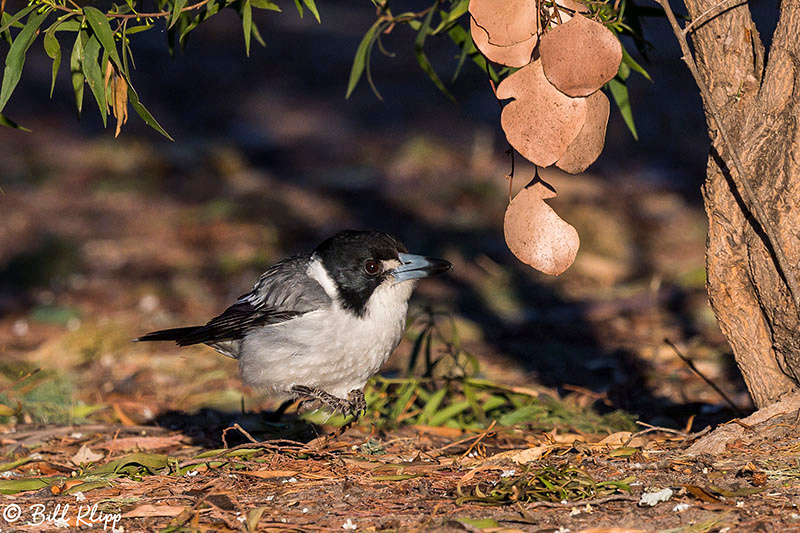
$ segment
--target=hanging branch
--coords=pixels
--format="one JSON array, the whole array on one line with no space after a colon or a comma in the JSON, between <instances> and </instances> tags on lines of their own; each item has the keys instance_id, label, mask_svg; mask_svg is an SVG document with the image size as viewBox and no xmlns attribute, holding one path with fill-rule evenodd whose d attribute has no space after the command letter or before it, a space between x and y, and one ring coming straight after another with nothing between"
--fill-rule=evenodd
<instances>
[{"instance_id":1,"label":"hanging branch","mask_svg":"<svg viewBox=\"0 0 800 533\"><path fill-rule=\"evenodd\" d=\"M774 255L779 270L795 303L796 310L800 311L800 286L794 273L784 253L784 248L775 228L770 222L763 207L751 185L739 156L722 121L721 115L711 96L709 89L700 76L693 56L690 50L686 36L688 31L692 28L692 22L684 29L679 24L667 0L655 0L663 9L671 25L680 46L683 60L687 65L700 91L704 105L713 118L724 144L727 148L736 171L730 175L747 208L753 216L756 222L764 232L768 247Z\"/></svg>"}]
</instances>

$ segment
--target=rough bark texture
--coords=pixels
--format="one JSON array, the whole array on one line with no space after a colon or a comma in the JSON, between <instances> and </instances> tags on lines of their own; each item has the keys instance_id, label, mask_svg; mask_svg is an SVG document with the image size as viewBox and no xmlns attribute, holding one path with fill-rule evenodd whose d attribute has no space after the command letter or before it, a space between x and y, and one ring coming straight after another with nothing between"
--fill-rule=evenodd
<instances>
[{"instance_id":1,"label":"rough bark texture","mask_svg":"<svg viewBox=\"0 0 800 533\"><path fill-rule=\"evenodd\" d=\"M692 38L699 70L722 114L722 122L729 132L757 196L767 214L768 222L776 228L785 254L793 266L800 265L800 82L800 1L782 0L779 22L767 57L746 2L728 9L696 28ZM800 321L796 309L760 228L752 220L730 177L728 165L731 160L711 117L707 116L712 145L703 192L709 225L706 259L710 300L721 327L730 342L737 362L756 405L763 408L800 388ZM683 0L692 20L718 5L721 0Z\"/></svg>"}]
</instances>

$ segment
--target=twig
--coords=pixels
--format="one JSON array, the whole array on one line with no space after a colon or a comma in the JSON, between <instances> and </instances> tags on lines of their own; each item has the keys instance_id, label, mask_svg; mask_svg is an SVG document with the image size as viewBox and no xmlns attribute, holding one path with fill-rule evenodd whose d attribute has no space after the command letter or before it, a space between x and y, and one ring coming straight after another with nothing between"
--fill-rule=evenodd
<instances>
[{"instance_id":1,"label":"twig","mask_svg":"<svg viewBox=\"0 0 800 533\"><path fill-rule=\"evenodd\" d=\"M682 51L682 59L687 65L700 91L704 105L713 118L724 144L727 148L736 170L735 176L731 173L731 177L747 208L766 236L766 243L774 255L779 272L783 277L794 302L796 311L800 312L800 286L784 252L785 247L781 241L774 227L770 222L746 175L743 165L726 129L722 121L721 115L714 101L706 84L701 78L688 44L685 32L678 22L667 0L655 0L664 10Z\"/></svg>"},{"instance_id":2,"label":"twig","mask_svg":"<svg viewBox=\"0 0 800 533\"><path fill-rule=\"evenodd\" d=\"M462 455L461 454L460 460L468 456L470 452L474 449L481 440L489 434L496 424L496 420L492 420L491 424L485 431L481 433L478 437Z\"/></svg>"},{"instance_id":3,"label":"twig","mask_svg":"<svg viewBox=\"0 0 800 533\"><path fill-rule=\"evenodd\" d=\"M681 352L675 344L665 337L664 341L673 349L680 359L682 359L692 371L698 375L704 381L717 392L739 417L745 416L744 414L727 395L724 391L720 388L709 378L702 373L696 366L693 361L681 353Z\"/></svg>"},{"instance_id":4,"label":"twig","mask_svg":"<svg viewBox=\"0 0 800 533\"><path fill-rule=\"evenodd\" d=\"M122 14L110 13L105 14L106 18L111 19L128 19L151 18L165 18L172 15L172 11L162 11L158 12L144 13ZM185 7L181 9L181 13L198 9L207 4L211 0L200 0L199 2ZM72 13L80 10L78 9L73 9L57 4L52 6L53 8Z\"/></svg>"},{"instance_id":5,"label":"twig","mask_svg":"<svg viewBox=\"0 0 800 533\"><path fill-rule=\"evenodd\" d=\"M259 441L255 440L250 434L237 423L234 423L234 425L226 428L223 431L221 437L224 446L227 450L228 446L226 439L227 432L233 429L237 430L241 433L252 443L259 444Z\"/></svg>"},{"instance_id":6,"label":"twig","mask_svg":"<svg viewBox=\"0 0 800 533\"><path fill-rule=\"evenodd\" d=\"M735 2L742 4L746 3L746 0L721 0L720 2L709 8L687 24L682 31L685 36L687 34L693 29L691 28L701 26L713 18L721 14L726 10L737 6ZM732 3L734 5L726 5ZM721 9L724 5L725 9ZM719 9L718 12L715 10Z\"/></svg>"},{"instance_id":7,"label":"twig","mask_svg":"<svg viewBox=\"0 0 800 533\"><path fill-rule=\"evenodd\" d=\"M640 421L636 421L637 424L641 425L647 428L633 434L624 442L623 447L626 447L636 438L652 432L664 432L674 434L685 437L688 435L685 432L669 428L657 426L653 426Z\"/></svg>"}]
</instances>

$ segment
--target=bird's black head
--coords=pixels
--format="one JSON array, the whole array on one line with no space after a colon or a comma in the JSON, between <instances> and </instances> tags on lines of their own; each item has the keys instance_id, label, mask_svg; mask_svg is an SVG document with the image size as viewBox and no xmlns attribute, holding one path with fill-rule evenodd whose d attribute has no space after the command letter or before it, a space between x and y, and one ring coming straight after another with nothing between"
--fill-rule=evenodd
<instances>
[{"instance_id":1,"label":"bird's black head","mask_svg":"<svg viewBox=\"0 0 800 533\"><path fill-rule=\"evenodd\" d=\"M321 243L313 252L321 260L325 269L337 287L342 305L358 314L363 315L367 302L375 289L391 275L391 267L400 264L399 254L407 252L405 246L392 236L379 232L347 230L340 232Z\"/></svg>"},{"instance_id":2,"label":"bird's black head","mask_svg":"<svg viewBox=\"0 0 800 533\"><path fill-rule=\"evenodd\" d=\"M382 285L392 286L447 271L453 266L446 261L408 253L404 245L392 236L384 233L347 230L339 233L320 244L313 253L321 262L323 267L336 286L337 292L343 306L360 316L364 316L368 301L376 289ZM414 285L405 285L406 289L394 293L397 306L406 303Z\"/></svg>"}]
</instances>

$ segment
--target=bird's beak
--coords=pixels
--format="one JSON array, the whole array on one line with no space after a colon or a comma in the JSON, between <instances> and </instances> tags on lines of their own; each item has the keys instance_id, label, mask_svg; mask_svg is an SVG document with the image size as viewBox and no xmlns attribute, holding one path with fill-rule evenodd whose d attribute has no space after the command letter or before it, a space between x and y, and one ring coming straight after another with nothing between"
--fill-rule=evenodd
<instances>
[{"instance_id":1,"label":"bird's beak","mask_svg":"<svg viewBox=\"0 0 800 533\"><path fill-rule=\"evenodd\" d=\"M445 272L452 268L452 264L445 260L426 257L418 255L405 253L399 253L399 259L402 264L391 271L394 277L396 282L404 281L422 278Z\"/></svg>"}]
</instances>

